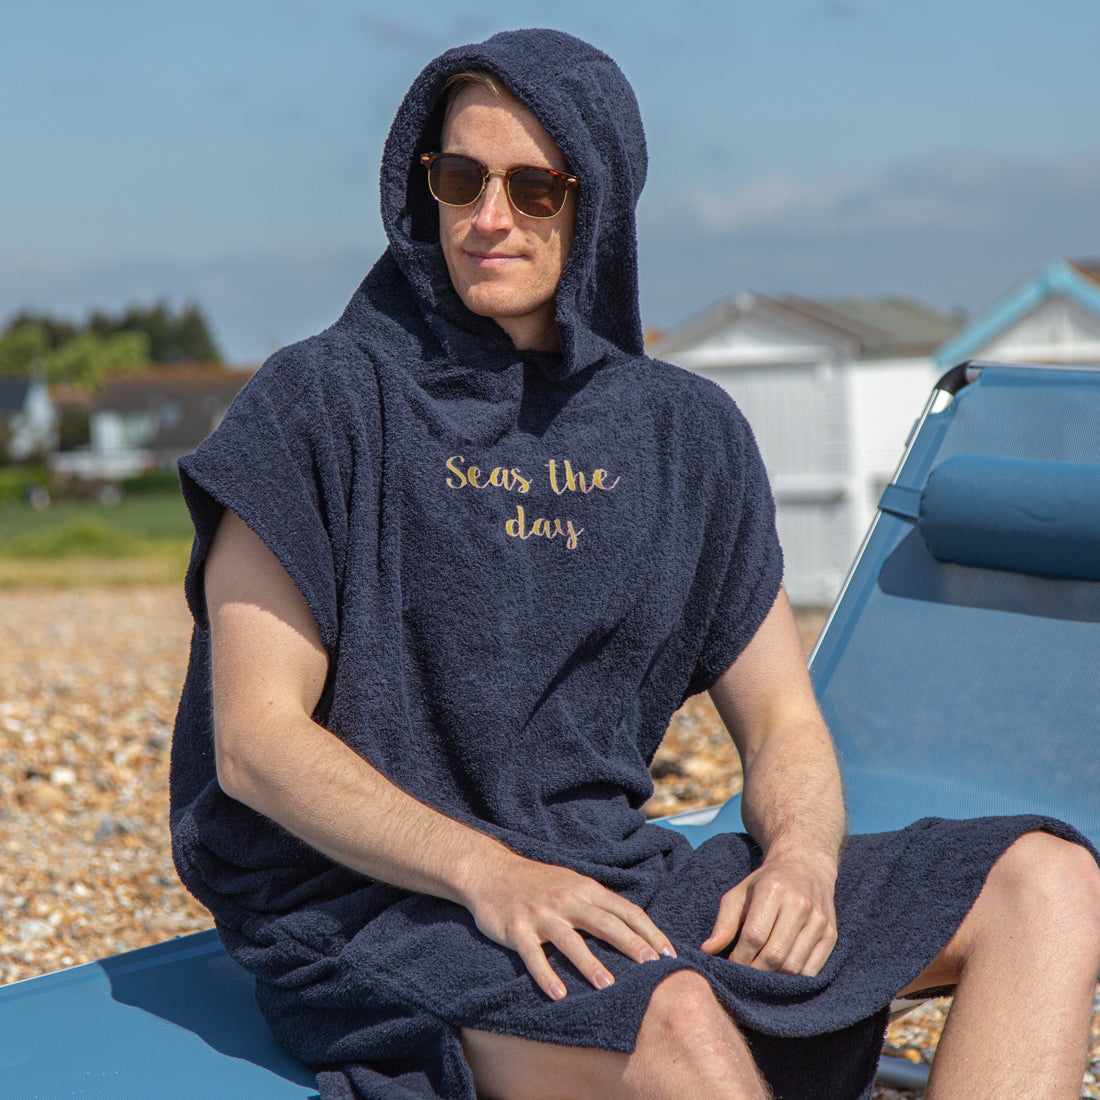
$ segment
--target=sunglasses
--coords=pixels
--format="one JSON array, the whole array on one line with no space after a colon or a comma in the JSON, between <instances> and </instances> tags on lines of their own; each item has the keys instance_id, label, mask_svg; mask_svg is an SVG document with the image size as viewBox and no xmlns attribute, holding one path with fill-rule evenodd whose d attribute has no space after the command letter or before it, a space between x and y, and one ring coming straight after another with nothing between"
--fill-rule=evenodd
<instances>
[{"instance_id":1,"label":"sunglasses","mask_svg":"<svg viewBox=\"0 0 1100 1100\"><path fill-rule=\"evenodd\" d=\"M475 203L483 193L490 176L501 176L505 182L505 191L512 206L522 214L535 218L551 218L561 211L570 188L579 186L577 177L546 168L520 165L507 170L490 168L474 158L459 154L432 153L421 155L421 163L427 168L429 189L436 200L450 206L463 207Z\"/></svg>"}]
</instances>

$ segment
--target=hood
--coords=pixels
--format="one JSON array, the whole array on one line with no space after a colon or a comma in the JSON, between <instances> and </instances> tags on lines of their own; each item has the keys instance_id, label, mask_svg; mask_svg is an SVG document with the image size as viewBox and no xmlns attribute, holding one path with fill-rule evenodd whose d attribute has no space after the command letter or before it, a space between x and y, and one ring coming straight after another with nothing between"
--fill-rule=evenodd
<instances>
[{"instance_id":1,"label":"hood","mask_svg":"<svg viewBox=\"0 0 1100 1100\"><path fill-rule=\"evenodd\" d=\"M468 338L473 336L482 350L512 348L508 336L492 321L469 312L453 290L439 243L437 206L429 191L420 156L439 147L443 110L441 95L450 76L467 69L492 71L534 115L564 154L579 181L574 243L557 290L557 319L562 355L537 357L547 374L570 376L608 357L641 354L643 341L638 301L635 207L645 180L647 157L644 133L634 92L611 58L583 41L559 31L541 29L500 32L484 42L450 49L425 67L408 92L395 117L385 145L381 173L381 210L392 256L436 334L453 354L469 351Z\"/></svg>"}]
</instances>

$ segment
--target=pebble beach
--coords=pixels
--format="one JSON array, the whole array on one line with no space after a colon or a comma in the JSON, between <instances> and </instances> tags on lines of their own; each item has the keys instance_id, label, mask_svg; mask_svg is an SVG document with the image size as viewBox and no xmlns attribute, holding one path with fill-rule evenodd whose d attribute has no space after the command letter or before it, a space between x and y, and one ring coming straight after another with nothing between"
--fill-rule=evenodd
<instances>
[{"instance_id":1,"label":"pebble beach","mask_svg":"<svg viewBox=\"0 0 1100 1100\"><path fill-rule=\"evenodd\" d=\"M0 589L0 985L210 927L210 916L180 885L172 865L168 832L168 775L171 729L187 657L191 620L178 585ZM651 817L714 804L740 788L740 761L708 700L697 696L676 714L652 768L657 791L645 808ZM910 1061L930 1061L950 1003L937 1000L891 1026L887 1045ZM1091 1062L1081 1097L1100 1100L1100 995L1093 1020ZM825 617L809 613L799 618L808 651ZM919 1100L921 1093L878 1089L875 1100Z\"/></svg>"}]
</instances>

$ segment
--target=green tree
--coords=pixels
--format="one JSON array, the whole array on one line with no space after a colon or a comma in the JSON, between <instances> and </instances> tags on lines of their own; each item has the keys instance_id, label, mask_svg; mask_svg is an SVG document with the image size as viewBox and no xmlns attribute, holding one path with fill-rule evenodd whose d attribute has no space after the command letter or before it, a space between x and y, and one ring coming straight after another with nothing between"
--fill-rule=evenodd
<instances>
[{"instance_id":1,"label":"green tree","mask_svg":"<svg viewBox=\"0 0 1100 1100\"><path fill-rule=\"evenodd\" d=\"M50 344L46 330L40 325L23 319L20 323L9 326L0 336L0 376L15 377L25 377L44 368L44 357L50 352Z\"/></svg>"},{"instance_id":2,"label":"green tree","mask_svg":"<svg viewBox=\"0 0 1100 1100\"><path fill-rule=\"evenodd\" d=\"M221 362L221 357L203 313L195 303L189 303L176 314L164 300L149 306L132 305L116 316L99 310L92 313L83 327L45 312L21 311L9 320L0 334L0 376L25 376L41 372L51 382L67 382L95 389L109 372L140 369L148 363Z\"/></svg>"},{"instance_id":3,"label":"green tree","mask_svg":"<svg viewBox=\"0 0 1100 1100\"><path fill-rule=\"evenodd\" d=\"M14 329L30 326L39 329L49 349L57 349L77 335L81 330L78 326L69 321L47 313L23 310L11 317L4 329L5 334Z\"/></svg>"},{"instance_id":4,"label":"green tree","mask_svg":"<svg viewBox=\"0 0 1100 1100\"><path fill-rule=\"evenodd\" d=\"M221 357L207 323L198 306L191 302L176 315L165 301L161 301L149 307L132 306L118 316L95 311L89 318L88 331L103 337L130 332L144 333L149 339L149 352L152 362L175 363L188 361L221 362Z\"/></svg>"},{"instance_id":5,"label":"green tree","mask_svg":"<svg viewBox=\"0 0 1100 1100\"><path fill-rule=\"evenodd\" d=\"M101 385L107 373L144 369L149 363L149 339L143 333L129 332L107 337L100 337L88 332L75 335L55 347L50 346L49 330L42 325L26 321L9 328L0 337L0 376L21 377L40 375L49 383L69 383L92 389Z\"/></svg>"},{"instance_id":6,"label":"green tree","mask_svg":"<svg viewBox=\"0 0 1100 1100\"><path fill-rule=\"evenodd\" d=\"M148 360L159 363L200 362L221 362L222 358L205 317L197 304L189 303L176 312L162 299L150 306L131 305L118 314L95 310L82 326L49 313L24 310L11 317L0 334L0 373L26 375L30 361L51 352L58 352L83 335L91 335L103 340L126 334L139 334L146 337Z\"/></svg>"},{"instance_id":7,"label":"green tree","mask_svg":"<svg viewBox=\"0 0 1100 1100\"><path fill-rule=\"evenodd\" d=\"M214 362L221 362L221 356L208 325L197 305L192 303L180 313L177 323L178 338L180 351L184 353L182 357L191 361Z\"/></svg>"},{"instance_id":8,"label":"green tree","mask_svg":"<svg viewBox=\"0 0 1100 1100\"><path fill-rule=\"evenodd\" d=\"M87 331L75 337L56 350L47 353L43 360L47 380L51 383L70 383L89 389L96 389L101 385L108 373L143 370L149 363L149 338L141 332L123 332L105 338Z\"/></svg>"}]
</instances>

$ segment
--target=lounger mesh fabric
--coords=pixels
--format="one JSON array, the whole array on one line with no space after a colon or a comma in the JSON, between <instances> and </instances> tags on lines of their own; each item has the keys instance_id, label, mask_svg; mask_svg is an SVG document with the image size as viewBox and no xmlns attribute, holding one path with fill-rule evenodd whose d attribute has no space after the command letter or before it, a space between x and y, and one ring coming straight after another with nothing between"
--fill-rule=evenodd
<instances>
[{"instance_id":1,"label":"lounger mesh fabric","mask_svg":"<svg viewBox=\"0 0 1100 1100\"><path fill-rule=\"evenodd\" d=\"M1050 568L1032 558L1030 573L936 559L912 516L881 513L811 663L815 688L841 754L855 831L885 830L926 814L954 817L1039 811L1066 820L1097 844L1100 834L1100 581L1046 577L1075 553L1088 565L1088 537L1097 524L1096 486L1100 484L1100 369L1066 369L987 364L970 368L974 380L945 405L927 414L884 501L909 501L896 511L911 511L943 465L975 456L1019 460L1014 470L1055 472L1052 463L1072 466L1059 484L1077 487L1080 523L1048 548ZM974 527L989 536L989 510L1004 509L1004 484L997 482L985 495L970 491ZM1019 509L1020 531L998 529L1002 542L1036 540L1035 510ZM1015 551L990 539L992 565L1004 565ZM1062 500L1058 510L1063 517L1072 512ZM1020 490L1035 492L1024 477Z\"/></svg>"}]
</instances>

